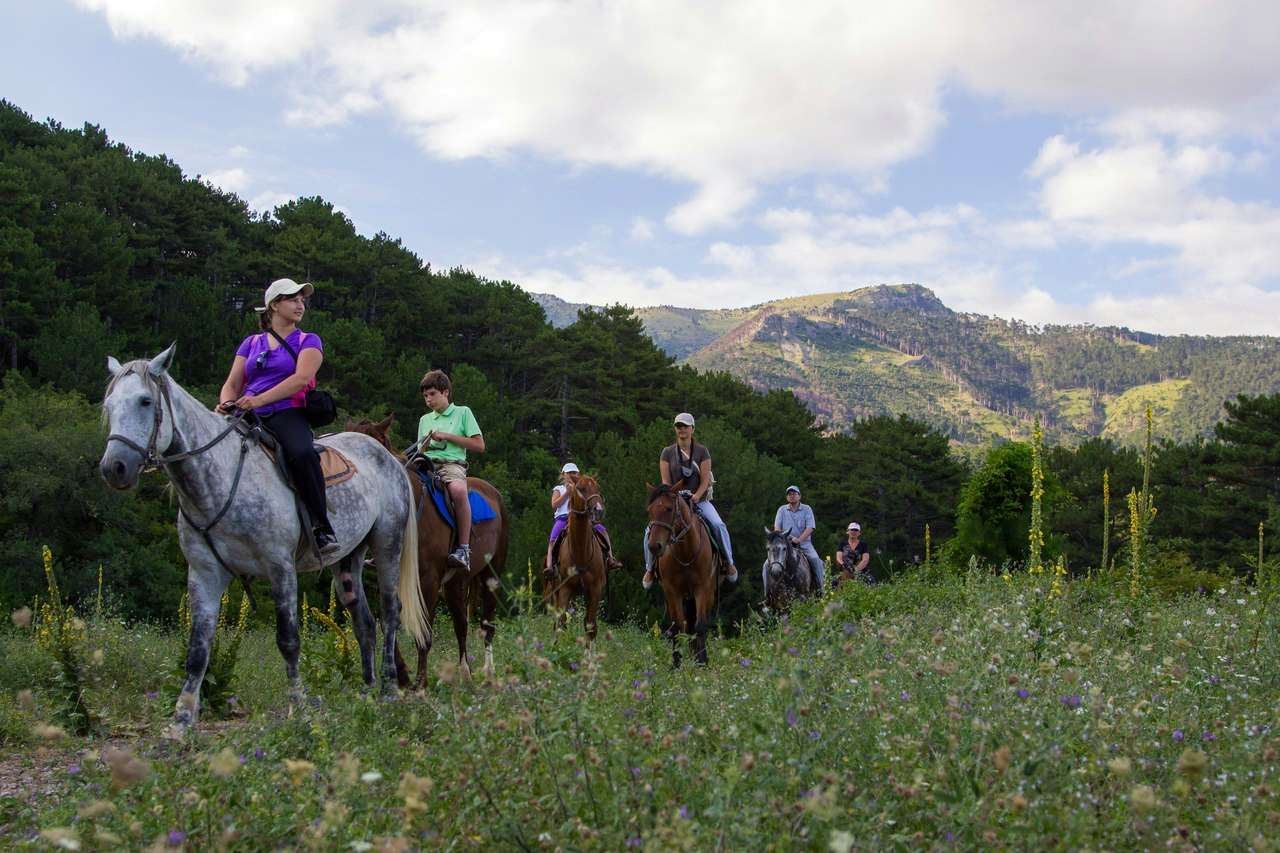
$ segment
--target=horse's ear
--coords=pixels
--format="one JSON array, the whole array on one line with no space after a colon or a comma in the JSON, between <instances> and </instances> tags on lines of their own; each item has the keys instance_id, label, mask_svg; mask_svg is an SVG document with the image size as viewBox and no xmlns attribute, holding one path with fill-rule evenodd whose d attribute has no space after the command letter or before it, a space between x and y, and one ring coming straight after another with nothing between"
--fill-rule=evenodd
<instances>
[{"instance_id":1,"label":"horse's ear","mask_svg":"<svg viewBox=\"0 0 1280 853\"><path fill-rule=\"evenodd\" d=\"M384 431L389 430L394 421L394 413L391 413L376 425Z\"/></svg>"},{"instance_id":2,"label":"horse's ear","mask_svg":"<svg viewBox=\"0 0 1280 853\"><path fill-rule=\"evenodd\" d=\"M348 415L343 431L351 432L356 431L355 428L357 425L355 421Z\"/></svg>"},{"instance_id":3,"label":"horse's ear","mask_svg":"<svg viewBox=\"0 0 1280 853\"><path fill-rule=\"evenodd\" d=\"M767 536L772 535L773 531L771 528L766 525L763 528Z\"/></svg>"},{"instance_id":4,"label":"horse's ear","mask_svg":"<svg viewBox=\"0 0 1280 853\"><path fill-rule=\"evenodd\" d=\"M176 349L176 340L166 349L149 361L147 371L152 377L157 378L166 373L170 365Z\"/></svg>"},{"instance_id":5,"label":"horse's ear","mask_svg":"<svg viewBox=\"0 0 1280 853\"><path fill-rule=\"evenodd\" d=\"M124 367L121 364L114 356L108 355L107 358L107 368L109 373L113 376L118 376Z\"/></svg>"}]
</instances>

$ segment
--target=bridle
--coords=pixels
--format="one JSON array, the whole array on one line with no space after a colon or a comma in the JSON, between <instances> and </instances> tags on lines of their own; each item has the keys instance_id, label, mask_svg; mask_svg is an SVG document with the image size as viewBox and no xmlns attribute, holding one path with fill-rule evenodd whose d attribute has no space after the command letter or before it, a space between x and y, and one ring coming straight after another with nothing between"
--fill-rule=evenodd
<instances>
[{"instance_id":1,"label":"bridle","mask_svg":"<svg viewBox=\"0 0 1280 853\"><path fill-rule=\"evenodd\" d=\"M771 540L768 547L768 557L766 561L766 565L769 569L772 576L773 574L773 567L778 565L778 576L784 577L786 573L787 563L792 547L789 542L784 540L782 551L784 555L782 560L773 559L774 547Z\"/></svg>"},{"instance_id":2,"label":"bridle","mask_svg":"<svg viewBox=\"0 0 1280 853\"><path fill-rule=\"evenodd\" d=\"M571 498L568 512L579 517L592 516L593 520L598 520L604 513L604 505L602 496L598 490L589 496L583 494L576 485L571 484L567 487L575 494L584 499L584 508L580 510L573 508Z\"/></svg>"},{"instance_id":3,"label":"bridle","mask_svg":"<svg viewBox=\"0 0 1280 853\"><path fill-rule=\"evenodd\" d=\"M207 443L196 449L168 455L158 449L160 429L163 422L163 409L168 409L171 426L170 443L163 449L168 450L177 438L176 421L174 417L172 400L166 375L151 378L145 370L131 366L123 370L117 381L128 373L134 373L141 378L145 386L154 385L163 404L153 404L154 415L151 431L145 446L122 434L112 433L107 437L106 442L117 441L139 453L143 459L143 472L155 470L162 466L200 455L211 449L237 428L242 412L236 412L227 427ZM250 436L246 433L242 439L241 467L243 464L243 453ZM236 479L238 484L239 467Z\"/></svg>"},{"instance_id":4,"label":"bridle","mask_svg":"<svg viewBox=\"0 0 1280 853\"><path fill-rule=\"evenodd\" d=\"M666 497L671 501L669 510L671 521L667 522L651 518L649 522L650 527L658 527L665 528L669 534L667 545L668 549L673 548L681 542L694 528L697 522L693 517L694 513L691 505L686 505L688 516L687 521L682 513L677 512L677 502L686 499L677 492L668 491L663 495L656 496L655 501ZM680 564L687 568L696 560L707 543L705 541L688 561L675 557ZM676 529L677 520L683 523L679 530Z\"/></svg>"}]
</instances>

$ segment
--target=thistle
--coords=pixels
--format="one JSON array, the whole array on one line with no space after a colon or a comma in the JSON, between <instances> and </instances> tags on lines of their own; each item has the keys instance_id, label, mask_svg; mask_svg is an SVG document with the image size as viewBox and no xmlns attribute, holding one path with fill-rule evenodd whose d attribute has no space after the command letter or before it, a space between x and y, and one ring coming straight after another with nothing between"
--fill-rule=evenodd
<instances>
[{"instance_id":1,"label":"thistle","mask_svg":"<svg viewBox=\"0 0 1280 853\"><path fill-rule=\"evenodd\" d=\"M1030 574L1041 574L1044 570L1041 556L1044 543L1042 511L1042 499L1044 492L1044 476L1041 459L1043 433L1038 415L1033 428L1031 482L1031 520L1028 538L1029 549L1027 566Z\"/></svg>"}]
</instances>

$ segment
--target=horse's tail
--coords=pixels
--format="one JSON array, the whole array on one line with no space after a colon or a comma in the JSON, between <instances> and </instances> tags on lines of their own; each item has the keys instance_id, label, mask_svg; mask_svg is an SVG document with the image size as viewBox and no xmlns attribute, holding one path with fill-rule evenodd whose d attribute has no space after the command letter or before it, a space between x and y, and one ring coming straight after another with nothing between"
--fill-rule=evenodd
<instances>
[{"instance_id":1,"label":"horse's tail","mask_svg":"<svg viewBox=\"0 0 1280 853\"><path fill-rule=\"evenodd\" d=\"M425 605L423 601L419 574L418 559L417 515L412 483L406 470L406 485L408 489L408 510L401 550L398 591L401 604L401 621L420 649L428 646L431 638Z\"/></svg>"}]
</instances>

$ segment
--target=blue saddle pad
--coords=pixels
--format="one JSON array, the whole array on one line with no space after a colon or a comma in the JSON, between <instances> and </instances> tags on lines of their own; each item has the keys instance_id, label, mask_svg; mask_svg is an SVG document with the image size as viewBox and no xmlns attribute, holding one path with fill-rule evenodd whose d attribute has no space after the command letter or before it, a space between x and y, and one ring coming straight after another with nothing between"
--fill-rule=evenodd
<instances>
[{"instance_id":1,"label":"blue saddle pad","mask_svg":"<svg viewBox=\"0 0 1280 853\"><path fill-rule=\"evenodd\" d=\"M451 512L448 507L447 498L444 492L436 488L433 478L427 473L419 469L415 470L423 484L424 489L430 496L439 514L451 528L456 529L456 523ZM468 493L473 525L482 522L494 519L496 514L492 507L484 496L470 489Z\"/></svg>"}]
</instances>

